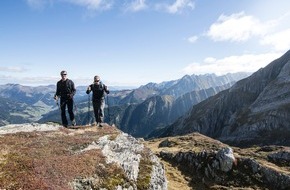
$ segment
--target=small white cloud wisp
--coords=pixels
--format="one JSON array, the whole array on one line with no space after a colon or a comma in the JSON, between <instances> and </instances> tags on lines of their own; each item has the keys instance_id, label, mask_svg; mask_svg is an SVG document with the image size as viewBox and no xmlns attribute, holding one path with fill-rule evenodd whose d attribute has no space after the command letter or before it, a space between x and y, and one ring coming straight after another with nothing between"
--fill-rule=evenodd
<instances>
[{"instance_id":1,"label":"small white cloud wisp","mask_svg":"<svg viewBox=\"0 0 290 190\"><path fill-rule=\"evenodd\" d=\"M187 40L189 41L187 42L194 43L198 40L198 36L192 36L188 38Z\"/></svg>"},{"instance_id":2,"label":"small white cloud wisp","mask_svg":"<svg viewBox=\"0 0 290 190\"><path fill-rule=\"evenodd\" d=\"M136 12L143 10L144 10L149 7L148 6L146 3L146 0L136 0L131 2L130 3L125 5L125 11Z\"/></svg>"}]
</instances>

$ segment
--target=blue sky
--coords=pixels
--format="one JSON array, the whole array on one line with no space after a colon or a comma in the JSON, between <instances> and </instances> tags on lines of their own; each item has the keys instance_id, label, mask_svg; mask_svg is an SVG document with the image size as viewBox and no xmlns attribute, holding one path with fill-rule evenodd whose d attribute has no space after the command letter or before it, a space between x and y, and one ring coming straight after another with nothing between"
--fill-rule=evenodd
<instances>
[{"instance_id":1,"label":"blue sky","mask_svg":"<svg viewBox=\"0 0 290 190\"><path fill-rule=\"evenodd\" d=\"M159 0L15 0L0 0L0 84L15 83L26 85L42 85L55 84L60 78L59 72L66 69L69 78L73 80L77 86L90 84L95 75L100 75L102 80L109 86L137 86L153 82L157 83L180 78L186 74L196 74L215 73L219 75L231 72L253 72L266 65L290 49L290 0L284 0Z\"/></svg>"}]
</instances>

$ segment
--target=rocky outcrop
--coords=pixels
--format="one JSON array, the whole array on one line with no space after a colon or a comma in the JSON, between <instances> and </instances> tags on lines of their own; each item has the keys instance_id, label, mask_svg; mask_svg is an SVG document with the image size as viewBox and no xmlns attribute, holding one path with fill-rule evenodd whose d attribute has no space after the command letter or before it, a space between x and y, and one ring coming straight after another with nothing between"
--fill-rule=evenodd
<instances>
[{"instance_id":1,"label":"rocky outcrop","mask_svg":"<svg viewBox=\"0 0 290 190\"><path fill-rule=\"evenodd\" d=\"M226 173L233 169L234 164L236 164L236 160L233 154L233 150L229 147L222 149L217 152L208 152L204 151L196 153L197 152L179 152L175 154L164 152L160 152L160 157L166 160L171 160L176 162L180 165L189 167L188 169L192 171L200 177L204 181L210 181L214 180L217 183L226 180L226 177L222 177L221 173L226 176ZM207 178L208 180L204 179Z\"/></svg>"},{"instance_id":2,"label":"rocky outcrop","mask_svg":"<svg viewBox=\"0 0 290 190\"><path fill-rule=\"evenodd\" d=\"M267 167L262 165L255 160L251 158L242 158L238 160L238 164L237 169L241 172L246 173L249 180L248 179L247 183L251 183L251 181L258 181L270 189L277 190L275 189L284 190L290 189L290 175L288 174L282 173L270 167Z\"/></svg>"},{"instance_id":3,"label":"rocky outcrop","mask_svg":"<svg viewBox=\"0 0 290 190\"><path fill-rule=\"evenodd\" d=\"M274 163L279 165L284 166L282 165L290 166L290 148L288 151L286 150L276 152L268 155L268 159Z\"/></svg>"},{"instance_id":4,"label":"rocky outcrop","mask_svg":"<svg viewBox=\"0 0 290 190\"><path fill-rule=\"evenodd\" d=\"M186 135L156 139L153 139L147 142L146 146L152 148L161 159L166 162L166 166L170 165L167 169L171 167L176 168L181 171L187 181L187 185L179 189L201 189L232 190L249 189L286 190L290 189L290 174L289 165L286 164L288 159L289 147L283 146L256 146L245 148L232 147L219 141L195 132ZM169 185L174 183L175 178L168 177ZM178 177L178 173L171 170L167 172Z\"/></svg>"},{"instance_id":5,"label":"rocky outcrop","mask_svg":"<svg viewBox=\"0 0 290 190\"><path fill-rule=\"evenodd\" d=\"M138 189L139 184L144 182L144 176L139 176L140 172L141 164L143 159L142 154L145 148L143 144L136 139L129 135L124 133L120 133L114 140L110 140L110 136L108 135L101 137L96 143L94 142L82 151L88 151L94 149L101 149L103 154L106 158L106 161L108 164L113 163L117 164L118 166L122 168L125 174L131 183L122 186L120 185L116 186L116 189L121 190L134 190ZM152 165L149 167L152 167L151 172L148 176L150 176L150 180L146 185L146 189L151 190L167 190L167 183L165 175L165 171L163 166L160 162L157 157L148 150L147 150L151 154L147 155ZM91 188L94 183L95 178L87 178L89 179L75 180L73 183L73 189L82 190L82 189Z\"/></svg>"},{"instance_id":6,"label":"rocky outcrop","mask_svg":"<svg viewBox=\"0 0 290 190\"><path fill-rule=\"evenodd\" d=\"M172 163L174 163L188 172L193 176L193 180L201 181L206 187L210 187L214 184L228 187L229 186L238 188L239 187L248 187L255 186L259 189L286 190L290 188L290 175L286 173L282 173L279 171L268 166L263 165L258 162L253 158L235 157L232 148L227 147L217 151L209 152L205 151L199 152L179 152L175 154L171 152L171 153L162 151L160 153L160 157Z\"/></svg>"},{"instance_id":7,"label":"rocky outcrop","mask_svg":"<svg viewBox=\"0 0 290 190\"><path fill-rule=\"evenodd\" d=\"M116 163L122 167L126 174L129 179L136 182L138 181L138 177L140 165L141 160L144 159L141 154L144 148L143 144L128 134L122 133L112 142L107 136L100 138L98 144L97 142L97 147L101 149L103 154L107 159L108 164L112 162ZM152 165L152 170L151 175L150 182L148 186L148 190L167 190L167 184L165 176L164 166L159 162L157 158L154 154L150 153L148 156ZM133 185L132 189L137 189L137 187Z\"/></svg>"}]
</instances>

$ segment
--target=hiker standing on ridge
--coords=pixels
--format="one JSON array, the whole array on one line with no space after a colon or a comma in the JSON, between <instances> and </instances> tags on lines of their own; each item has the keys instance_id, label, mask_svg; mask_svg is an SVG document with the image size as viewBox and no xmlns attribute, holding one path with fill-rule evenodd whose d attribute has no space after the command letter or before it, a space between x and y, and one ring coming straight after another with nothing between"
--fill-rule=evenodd
<instances>
[{"instance_id":1,"label":"hiker standing on ridge","mask_svg":"<svg viewBox=\"0 0 290 190\"><path fill-rule=\"evenodd\" d=\"M61 74L61 80L57 82L57 86L56 91L54 98L56 101L60 96L60 105L61 113L62 125L65 127L69 126L68 125L68 121L66 115L66 107L67 105L69 116L73 127L74 126L76 125L75 118L73 111L73 106L74 102L73 97L75 95L76 91L73 81L67 78L67 72L65 71L61 71L60 76Z\"/></svg>"},{"instance_id":2,"label":"hiker standing on ridge","mask_svg":"<svg viewBox=\"0 0 290 190\"><path fill-rule=\"evenodd\" d=\"M86 93L89 94L92 90L93 94L92 98L94 113L95 117L95 121L94 125L102 127L102 123L104 122L104 117L105 99L104 95L105 96L104 92L106 92L106 94L110 94L109 93L108 87L101 82L100 77L96 75L94 78L94 83L88 86Z\"/></svg>"}]
</instances>

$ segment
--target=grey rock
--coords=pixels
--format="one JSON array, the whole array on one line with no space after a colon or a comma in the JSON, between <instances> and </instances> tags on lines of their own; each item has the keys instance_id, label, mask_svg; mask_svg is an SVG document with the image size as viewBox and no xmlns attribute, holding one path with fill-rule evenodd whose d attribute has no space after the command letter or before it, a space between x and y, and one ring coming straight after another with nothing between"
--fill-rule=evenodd
<instances>
[{"instance_id":1,"label":"grey rock","mask_svg":"<svg viewBox=\"0 0 290 190\"><path fill-rule=\"evenodd\" d=\"M222 171L227 172L231 170L233 165L235 161L235 157L234 157L232 148L228 147L227 147L223 149L219 150L216 156L217 160L219 161L220 167L219 169Z\"/></svg>"},{"instance_id":2,"label":"grey rock","mask_svg":"<svg viewBox=\"0 0 290 190\"><path fill-rule=\"evenodd\" d=\"M274 162L275 163L279 164L284 165L284 164L290 166L290 151L288 151L284 150L286 151L281 151L274 153L268 155L268 158L269 160Z\"/></svg>"},{"instance_id":3,"label":"grey rock","mask_svg":"<svg viewBox=\"0 0 290 190\"><path fill-rule=\"evenodd\" d=\"M102 151L103 155L107 157L107 163L111 163L114 162L119 164L124 170L128 178L134 181L138 181L137 180L139 169L139 165L141 157L140 153L141 153L144 147L142 144L138 143L138 141L134 138L124 133L122 134L117 136L117 138L113 141L108 138L108 136L104 136L100 138L97 144Z\"/></svg>"},{"instance_id":4,"label":"grey rock","mask_svg":"<svg viewBox=\"0 0 290 190\"><path fill-rule=\"evenodd\" d=\"M106 156L108 164L112 162L116 163L123 168L128 178L136 182L138 178L139 170L139 166L141 158L141 153L144 149L144 145L139 141L131 136L125 133L121 133L121 134L117 136L115 140L111 140L106 136L101 137L97 143L98 148L102 149L102 153ZM160 162L157 157L157 156L151 153L150 158L152 165L152 170L150 182L149 187L150 190L167 190L167 180L165 174L164 166ZM131 188L135 189L138 187L134 186ZM117 187L120 188L122 187Z\"/></svg>"}]
</instances>

